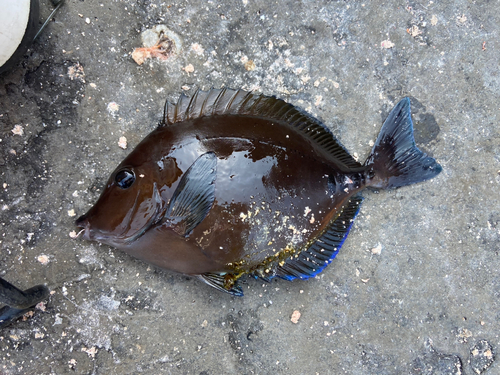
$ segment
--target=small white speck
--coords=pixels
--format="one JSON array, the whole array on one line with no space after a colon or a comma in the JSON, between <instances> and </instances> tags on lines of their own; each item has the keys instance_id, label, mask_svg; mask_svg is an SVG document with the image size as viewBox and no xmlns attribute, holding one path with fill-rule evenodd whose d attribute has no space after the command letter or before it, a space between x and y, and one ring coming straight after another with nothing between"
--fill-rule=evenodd
<instances>
[{"instance_id":1,"label":"small white speck","mask_svg":"<svg viewBox=\"0 0 500 375\"><path fill-rule=\"evenodd\" d=\"M193 65L192 64L188 64L187 66L183 68L184 71L189 74L189 73L193 73L194 71L195 70Z\"/></svg>"},{"instance_id":2,"label":"small white speck","mask_svg":"<svg viewBox=\"0 0 500 375\"><path fill-rule=\"evenodd\" d=\"M118 145L120 148L125 149L127 148L127 141L126 137L123 136L119 138Z\"/></svg>"},{"instance_id":3,"label":"small white speck","mask_svg":"<svg viewBox=\"0 0 500 375\"><path fill-rule=\"evenodd\" d=\"M198 55L203 55L204 51L204 49L199 43L195 43L191 45L191 50Z\"/></svg>"},{"instance_id":4,"label":"small white speck","mask_svg":"<svg viewBox=\"0 0 500 375\"><path fill-rule=\"evenodd\" d=\"M381 47L387 49L393 48L395 45L394 43L389 40L385 40L381 42Z\"/></svg>"},{"instance_id":5,"label":"small white speck","mask_svg":"<svg viewBox=\"0 0 500 375\"><path fill-rule=\"evenodd\" d=\"M57 313L55 316L55 321L53 325L58 325L62 324L62 319L59 315L61 314Z\"/></svg>"},{"instance_id":6,"label":"small white speck","mask_svg":"<svg viewBox=\"0 0 500 375\"><path fill-rule=\"evenodd\" d=\"M381 254L382 246L379 242L375 247L371 249L372 254L376 255L380 255Z\"/></svg>"},{"instance_id":7,"label":"small white speck","mask_svg":"<svg viewBox=\"0 0 500 375\"><path fill-rule=\"evenodd\" d=\"M49 257L45 255L41 254L43 255L38 256L37 259L42 265L45 265L49 263Z\"/></svg>"},{"instance_id":8,"label":"small white speck","mask_svg":"<svg viewBox=\"0 0 500 375\"><path fill-rule=\"evenodd\" d=\"M22 136L24 133L23 127L20 125L15 125L13 129L11 130L14 135L17 135Z\"/></svg>"},{"instance_id":9,"label":"small white speck","mask_svg":"<svg viewBox=\"0 0 500 375\"><path fill-rule=\"evenodd\" d=\"M120 105L115 102L111 102L107 105L107 109L108 111L111 115L115 115L118 110L119 110L120 106Z\"/></svg>"},{"instance_id":10,"label":"small white speck","mask_svg":"<svg viewBox=\"0 0 500 375\"><path fill-rule=\"evenodd\" d=\"M300 311L296 310L292 312L291 319L290 319L293 324L297 324L301 316L301 315Z\"/></svg>"}]
</instances>

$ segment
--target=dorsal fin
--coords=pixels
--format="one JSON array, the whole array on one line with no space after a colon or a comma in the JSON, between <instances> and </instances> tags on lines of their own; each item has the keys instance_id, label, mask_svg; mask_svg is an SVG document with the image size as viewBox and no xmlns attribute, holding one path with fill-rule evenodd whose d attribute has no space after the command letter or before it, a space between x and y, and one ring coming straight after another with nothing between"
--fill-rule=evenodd
<instances>
[{"instance_id":1,"label":"dorsal fin","mask_svg":"<svg viewBox=\"0 0 500 375\"><path fill-rule=\"evenodd\" d=\"M176 105L166 102L162 126L167 126L188 120L206 116L227 115L242 115L258 117L286 123L305 137L320 145L330 155L350 168L358 168L362 166L354 159L334 136L328 128L315 118L292 105L274 96L267 96L246 91L223 88L206 91L199 90L190 98L182 94Z\"/></svg>"}]
</instances>

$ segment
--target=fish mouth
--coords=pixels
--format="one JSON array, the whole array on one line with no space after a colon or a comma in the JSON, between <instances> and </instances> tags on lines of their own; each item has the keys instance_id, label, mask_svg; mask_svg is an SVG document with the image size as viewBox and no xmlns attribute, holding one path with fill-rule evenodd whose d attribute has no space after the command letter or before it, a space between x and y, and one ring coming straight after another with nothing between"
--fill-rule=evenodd
<instances>
[{"instance_id":1,"label":"fish mouth","mask_svg":"<svg viewBox=\"0 0 500 375\"><path fill-rule=\"evenodd\" d=\"M79 232L77 236L78 237L83 230L83 235L82 238L86 240L91 240L90 229L90 223L88 219L88 214L83 214L85 215L80 216L75 222L76 227L83 229Z\"/></svg>"},{"instance_id":2,"label":"fish mouth","mask_svg":"<svg viewBox=\"0 0 500 375\"><path fill-rule=\"evenodd\" d=\"M88 214L84 214L75 221L75 225L83 230L83 239L92 241L93 240L114 246L131 243L139 238L148 230L162 219L166 210L163 204L163 201L156 184L154 182L153 194L152 198L155 204L155 209L149 220L145 223L146 224L130 236L123 235L130 227L134 215L130 215L130 216L124 230L118 235L112 235L106 234L98 230L92 229ZM132 208L131 212L134 212L137 205L137 199Z\"/></svg>"}]
</instances>

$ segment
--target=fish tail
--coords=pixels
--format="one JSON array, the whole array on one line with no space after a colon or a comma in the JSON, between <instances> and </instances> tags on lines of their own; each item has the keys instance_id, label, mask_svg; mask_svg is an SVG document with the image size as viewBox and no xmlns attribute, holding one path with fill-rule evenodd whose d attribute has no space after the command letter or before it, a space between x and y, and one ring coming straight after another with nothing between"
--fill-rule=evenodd
<instances>
[{"instance_id":1,"label":"fish tail","mask_svg":"<svg viewBox=\"0 0 500 375\"><path fill-rule=\"evenodd\" d=\"M410 111L410 102L409 98L404 98L393 109L384 123L370 155L365 162L365 166L368 167L367 174L367 184L372 187L379 188L395 188L419 182L430 179L436 176L441 172L442 168L433 158L428 156L417 148L415 142L413 132L413 126Z\"/></svg>"}]
</instances>

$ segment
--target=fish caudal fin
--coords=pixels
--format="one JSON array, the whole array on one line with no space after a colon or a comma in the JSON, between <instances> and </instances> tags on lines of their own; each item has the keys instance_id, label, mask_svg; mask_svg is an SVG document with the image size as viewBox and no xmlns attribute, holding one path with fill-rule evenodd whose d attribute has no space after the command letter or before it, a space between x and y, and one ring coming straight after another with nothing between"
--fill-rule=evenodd
<instances>
[{"instance_id":1,"label":"fish caudal fin","mask_svg":"<svg viewBox=\"0 0 500 375\"><path fill-rule=\"evenodd\" d=\"M371 168L372 176L368 176L368 185L377 188L394 188L419 182L430 179L436 176L441 172L442 168L433 158L428 156L417 148L415 142L413 134L413 126L410 111L410 102L409 98L404 98L393 109L384 123L371 153L364 165Z\"/></svg>"}]
</instances>

